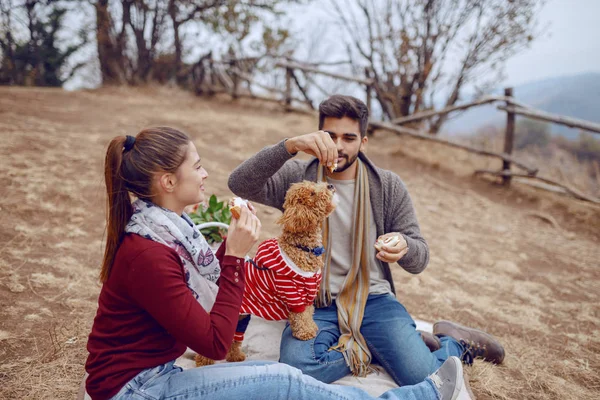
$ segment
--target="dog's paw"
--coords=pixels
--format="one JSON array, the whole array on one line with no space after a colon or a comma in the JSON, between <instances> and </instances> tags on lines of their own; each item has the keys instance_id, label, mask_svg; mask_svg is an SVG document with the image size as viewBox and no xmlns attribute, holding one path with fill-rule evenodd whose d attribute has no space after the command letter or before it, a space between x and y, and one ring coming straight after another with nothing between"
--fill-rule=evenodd
<instances>
[{"instance_id":1,"label":"dog's paw","mask_svg":"<svg viewBox=\"0 0 600 400\"><path fill-rule=\"evenodd\" d=\"M231 362L238 362L245 361L246 357L245 353L242 350L242 343L240 342L233 342L228 352L226 357L226 361Z\"/></svg>"},{"instance_id":2,"label":"dog's paw","mask_svg":"<svg viewBox=\"0 0 600 400\"><path fill-rule=\"evenodd\" d=\"M215 361L209 358L203 356L199 354L198 353L195 357L196 368L197 367L198 367L216 364L215 363Z\"/></svg>"},{"instance_id":3,"label":"dog's paw","mask_svg":"<svg viewBox=\"0 0 600 400\"><path fill-rule=\"evenodd\" d=\"M227 358L226 356L226 361L231 362L241 362L246 360L246 355L242 352L241 351L237 353L228 353Z\"/></svg>"},{"instance_id":4,"label":"dog's paw","mask_svg":"<svg viewBox=\"0 0 600 400\"><path fill-rule=\"evenodd\" d=\"M297 329L292 329L292 335L296 338L304 341L312 339L316 337L318 330L318 329L317 325L313 322L312 324L308 324L308 326L302 326Z\"/></svg>"}]
</instances>

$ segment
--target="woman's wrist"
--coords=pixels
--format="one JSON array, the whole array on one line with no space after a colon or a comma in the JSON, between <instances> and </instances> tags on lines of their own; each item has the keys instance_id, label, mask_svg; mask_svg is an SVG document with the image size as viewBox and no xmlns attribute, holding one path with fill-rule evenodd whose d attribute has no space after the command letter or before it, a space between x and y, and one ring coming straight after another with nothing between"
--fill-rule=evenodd
<instances>
[{"instance_id":1,"label":"woman's wrist","mask_svg":"<svg viewBox=\"0 0 600 400\"><path fill-rule=\"evenodd\" d=\"M225 265L239 265L239 264L243 265L245 261L245 256L241 256L234 254L233 254L226 252L223 258L222 264Z\"/></svg>"},{"instance_id":2,"label":"woman's wrist","mask_svg":"<svg viewBox=\"0 0 600 400\"><path fill-rule=\"evenodd\" d=\"M245 259L229 255L225 255L223 259L223 263L221 265L221 278L219 279L224 279L236 284L244 284L244 267Z\"/></svg>"},{"instance_id":3,"label":"woman's wrist","mask_svg":"<svg viewBox=\"0 0 600 400\"><path fill-rule=\"evenodd\" d=\"M239 252L228 250L230 249L226 249L225 253L225 257L232 257L236 258L243 259L245 258L245 254L240 254Z\"/></svg>"}]
</instances>

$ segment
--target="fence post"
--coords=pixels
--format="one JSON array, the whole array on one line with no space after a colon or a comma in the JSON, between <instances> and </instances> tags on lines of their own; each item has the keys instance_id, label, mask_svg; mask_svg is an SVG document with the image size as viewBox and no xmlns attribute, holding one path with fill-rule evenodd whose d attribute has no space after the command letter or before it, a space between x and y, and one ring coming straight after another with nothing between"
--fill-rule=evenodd
<instances>
[{"instance_id":1,"label":"fence post","mask_svg":"<svg viewBox=\"0 0 600 400\"><path fill-rule=\"evenodd\" d=\"M232 71L233 75L232 78L233 84L232 93L232 97L234 100L238 98L238 93L239 77L237 71L236 65L236 61L234 60L230 60L230 67Z\"/></svg>"},{"instance_id":2,"label":"fence post","mask_svg":"<svg viewBox=\"0 0 600 400\"><path fill-rule=\"evenodd\" d=\"M366 104L369 110L369 113L371 110L371 103L372 97L371 90L371 86L372 85L368 84L366 86ZM367 79L370 79L370 72L368 67L366 68L365 69L365 75Z\"/></svg>"},{"instance_id":3,"label":"fence post","mask_svg":"<svg viewBox=\"0 0 600 400\"><path fill-rule=\"evenodd\" d=\"M285 102L285 108L287 112L291 109L292 95L292 71L290 68L286 68L286 81Z\"/></svg>"},{"instance_id":4,"label":"fence post","mask_svg":"<svg viewBox=\"0 0 600 400\"><path fill-rule=\"evenodd\" d=\"M214 63L212 56L209 60L209 72L210 74L209 79L210 83L210 87L208 91L209 96L211 96L215 95L216 91L216 87L217 81Z\"/></svg>"},{"instance_id":5,"label":"fence post","mask_svg":"<svg viewBox=\"0 0 600 400\"><path fill-rule=\"evenodd\" d=\"M510 155L512 154L514 138L515 122L515 114L507 111L507 118L505 134L504 147L504 153ZM509 161L503 160L502 171L510 171L511 164ZM512 98L513 94L513 88L505 88L505 96ZM503 176L502 179L504 185L510 185L511 180L511 176ZM507 101L507 107L512 105Z\"/></svg>"}]
</instances>

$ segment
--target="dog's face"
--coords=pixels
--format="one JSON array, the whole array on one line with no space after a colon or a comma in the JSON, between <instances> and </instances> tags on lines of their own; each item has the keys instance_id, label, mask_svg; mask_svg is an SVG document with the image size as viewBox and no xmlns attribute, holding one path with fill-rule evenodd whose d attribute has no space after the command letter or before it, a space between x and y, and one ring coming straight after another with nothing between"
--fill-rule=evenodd
<instances>
[{"instance_id":1,"label":"dog's face","mask_svg":"<svg viewBox=\"0 0 600 400\"><path fill-rule=\"evenodd\" d=\"M284 213L278 222L286 231L295 233L304 232L309 232L317 230L325 219L332 213L335 208L333 201L333 197L335 190L333 186L324 182L318 183L307 181L303 181L292 185L286 194L284 205Z\"/></svg>"}]
</instances>

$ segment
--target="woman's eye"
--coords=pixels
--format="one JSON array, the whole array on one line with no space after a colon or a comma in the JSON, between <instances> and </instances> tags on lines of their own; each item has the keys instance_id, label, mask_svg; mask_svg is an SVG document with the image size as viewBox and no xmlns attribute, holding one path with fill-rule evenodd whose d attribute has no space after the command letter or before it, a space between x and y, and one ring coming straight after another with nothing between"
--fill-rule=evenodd
<instances>
[{"instance_id":1,"label":"woman's eye","mask_svg":"<svg viewBox=\"0 0 600 400\"><path fill-rule=\"evenodd\" d=\"M202 167L202 165L200 165L195 169L200 170Z\"/></svg>"}]
</instances>

